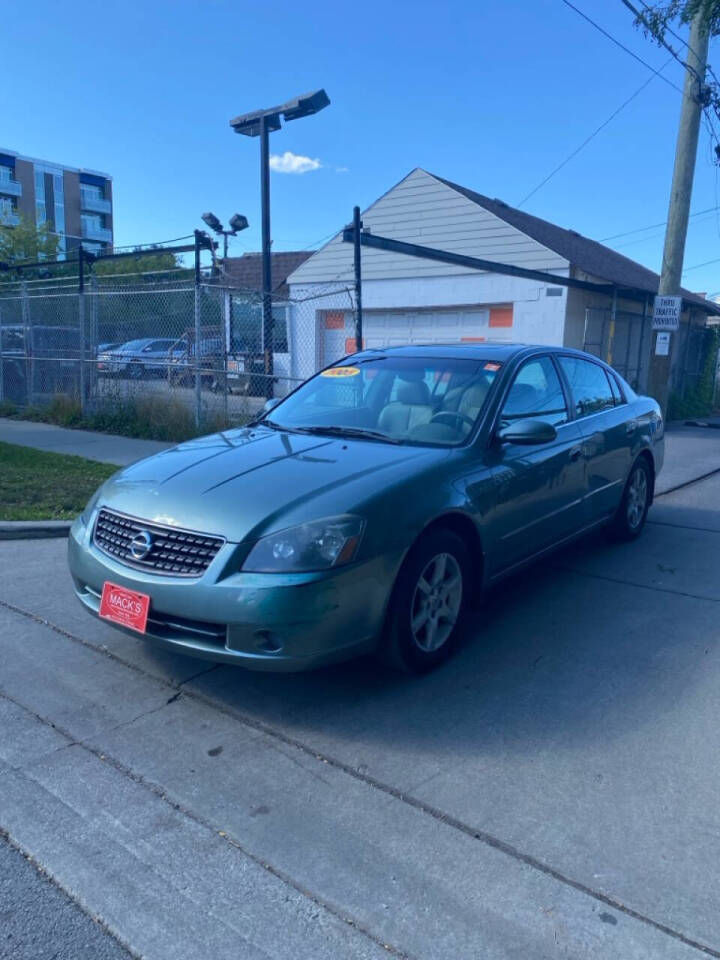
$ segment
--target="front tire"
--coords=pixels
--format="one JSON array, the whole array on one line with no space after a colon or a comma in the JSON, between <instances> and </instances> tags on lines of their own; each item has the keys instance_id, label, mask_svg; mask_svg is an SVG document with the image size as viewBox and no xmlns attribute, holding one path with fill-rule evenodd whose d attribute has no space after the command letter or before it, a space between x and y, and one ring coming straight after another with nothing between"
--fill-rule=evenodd
<instances>
[{"instance_id":1,"label":"front tire","mask_svg":"<svg viewBox=\"0 0 720 960\"><path fill-rule=\"evenodd\" d=\"M438 666L452 655L459 641L471 583L471 564L469 552L463 540L450 530L436 529L424 535L412 548L399 574L391 599L383 635L378 653L382 660L395 668L408 673L424 673Z\"/></svg>"},{"instance_id":2,"label":"front tire","mask_svg":"<svg viewBox=\"0 0 720 960\"><path fill-rule=\"evenodd\" d=\"M620 505L610 527L610 534L613 539L624 541L629 541L638 537L643 529L649 508L652 485L652 480L650 468L645 458L641 457L634 464L628 478Z\"/></svg>"}]
</instances>

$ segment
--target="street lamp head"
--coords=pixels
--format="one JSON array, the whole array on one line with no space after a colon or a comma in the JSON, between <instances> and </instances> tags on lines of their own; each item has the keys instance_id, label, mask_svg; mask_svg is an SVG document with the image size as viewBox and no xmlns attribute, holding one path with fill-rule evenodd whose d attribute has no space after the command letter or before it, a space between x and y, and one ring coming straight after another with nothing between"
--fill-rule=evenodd
<instances>
[{"instance_id":1,"label":"street lamp head","mask_svg":"<svg viewBox=\"0 0 720 960\"><path fill-rule=\"evenodd\" d=\"M247 218L244 216L237 213L229 219L229 225L233 233L235 234L249 227Z\"/></svg>"},{"instance_id":2,"label":"street lamp head","mask_svg":"<svg viewBox=\"0 0 720 960\"><path fill-rule=\"evenodd\" d=\"M230 123L236 133L252 137L260 135L261 129L261 120L264 116L267 132L274 132L281 128L281 115L286 122L292 120L315 114L329 105L330 99L323 88L309 93L301 95L283 104L266 109L254 111L250 113L236 117Z\"/></svg>"},{"instance_id":3,"label":"street lamp head","mask_svg":"<svg viewBox=\"0 0 720 960\"><path fill-rule=\"evenodd\" d=\"M282 112L286 122L292 120L300 118L317 113L326 107L330 104L330 99L323 88L313 92L301 95L283 105Z\"/></svg>"},{"instance_id":4,"label":"street lamp head","mask_svg":"<svg viewBox=\"0 0 720 960\"><path fill-rule=\"evenodd\" d=\"M211 212L205 212L201 218L211 230L219 234L222 233L223 228L222 224L216 216Z\"/></svg>"}]
</instances>

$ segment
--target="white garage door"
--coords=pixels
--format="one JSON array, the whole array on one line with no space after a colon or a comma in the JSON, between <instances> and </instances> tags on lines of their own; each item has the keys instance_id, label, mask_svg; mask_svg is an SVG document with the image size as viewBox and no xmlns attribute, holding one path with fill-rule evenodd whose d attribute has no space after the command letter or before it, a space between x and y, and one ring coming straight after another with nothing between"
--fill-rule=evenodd
<instances>
[{"instance_id":1,"label":"white garage door","mask_svg":"<svg viewBox=\"0 0 720 960\"><path fill-rule=\"evenodd\" d=\"M511 330L489 330L490 309L485 307L468 307L452 309L392 310L385 311L367 310L363 312L363 335L366 348L378 348L408 344L481 341L487 339L511 339ZM329 363L354 350L353 314L346 311L341 321L341 314L333 312L326 321L324 333L324 362Z\"/></svg>"}]
</instances>

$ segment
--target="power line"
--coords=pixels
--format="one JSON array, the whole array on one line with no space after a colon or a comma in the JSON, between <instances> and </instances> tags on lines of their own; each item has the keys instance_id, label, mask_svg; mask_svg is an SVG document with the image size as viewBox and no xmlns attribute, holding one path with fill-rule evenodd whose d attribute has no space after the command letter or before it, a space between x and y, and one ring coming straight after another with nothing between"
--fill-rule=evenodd
<instances>
[{"instance_id":1,"label":"power line","mask_svg":"<svg viewBox=\"0 0 720 960\"><path fill-rule=\"evenodd\" d=\"M623 50L649 70L655 75L660 77L665 82L678 92L682 93L682 89L666 77L661 75L661 71L657 70L617 39L581 10L568 0L562 0L562 2L572 9L608 39Z\"/></svg>"},{"instance_id":2,"label":"power line","mask_svg":"<svg viewBox=\"0 0 720 960\"><path fill-rule=\"evenodd\" d=\"M121 246L113 246L113 250L133 250L148 247L162 246L193 238L192 234L159 242L135 244L128 244Z\"/></svg>"},{"instance_id":3,"label":"power line","mask_svg":"<svg viewBox=\"0 0 720 960\"><path fill-rule=\"evenodd\" d=\"M666 226L667 221L663 221L642 228L638 228L603 238L598 242L602 243L634 234L644 232L648 230ZM706 209L689 214L691 218L697 217L702 215L720 210L720 204Z\"/></svg>"},{"instance_id":4,"label":"power line","mask_svg":"<svg viewBox=\"0 0 720 960\"><path fill-rule=\"evenodd\" d=\"M580 152L627 106L653 81L654 77L650 77L574 150L556 167L533 189L519 202L518 207L521 207ZM669 59L663 66L661 70L665 68L671 61Z\"/></svg>"},{"instance_id":5,"label":"power line","mask_svg":"<svg viewBox=\"0 0 720 960\"><path fill-rule=\"evenodd\" d=\"M683 270L683 275L688 272L705 266L720 262L720 258L716 258L688 267Z\"/></svg>"}]
</instances>

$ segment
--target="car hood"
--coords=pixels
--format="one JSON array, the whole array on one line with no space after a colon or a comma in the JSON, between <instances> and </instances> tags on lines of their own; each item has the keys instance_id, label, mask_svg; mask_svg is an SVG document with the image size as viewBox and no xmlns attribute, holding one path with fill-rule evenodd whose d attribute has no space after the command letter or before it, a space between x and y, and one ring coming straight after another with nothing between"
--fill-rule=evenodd
<instances>
[{"instance_id":1,"label":"car hood","mask_svg":"<svg viewBox=\"0 0 720 960\"><path fill-rule=\"evenodd\" d=\"M255 538L271 530L329 515L349 512L381 493L383 489L447 456L448 450L394 445L377 442L275 431L261 427L230 431L190 441L128 467L112 477L102 488L98 503L140 519L222 536L233 542Z\"/></svg>"}]
</instances>

